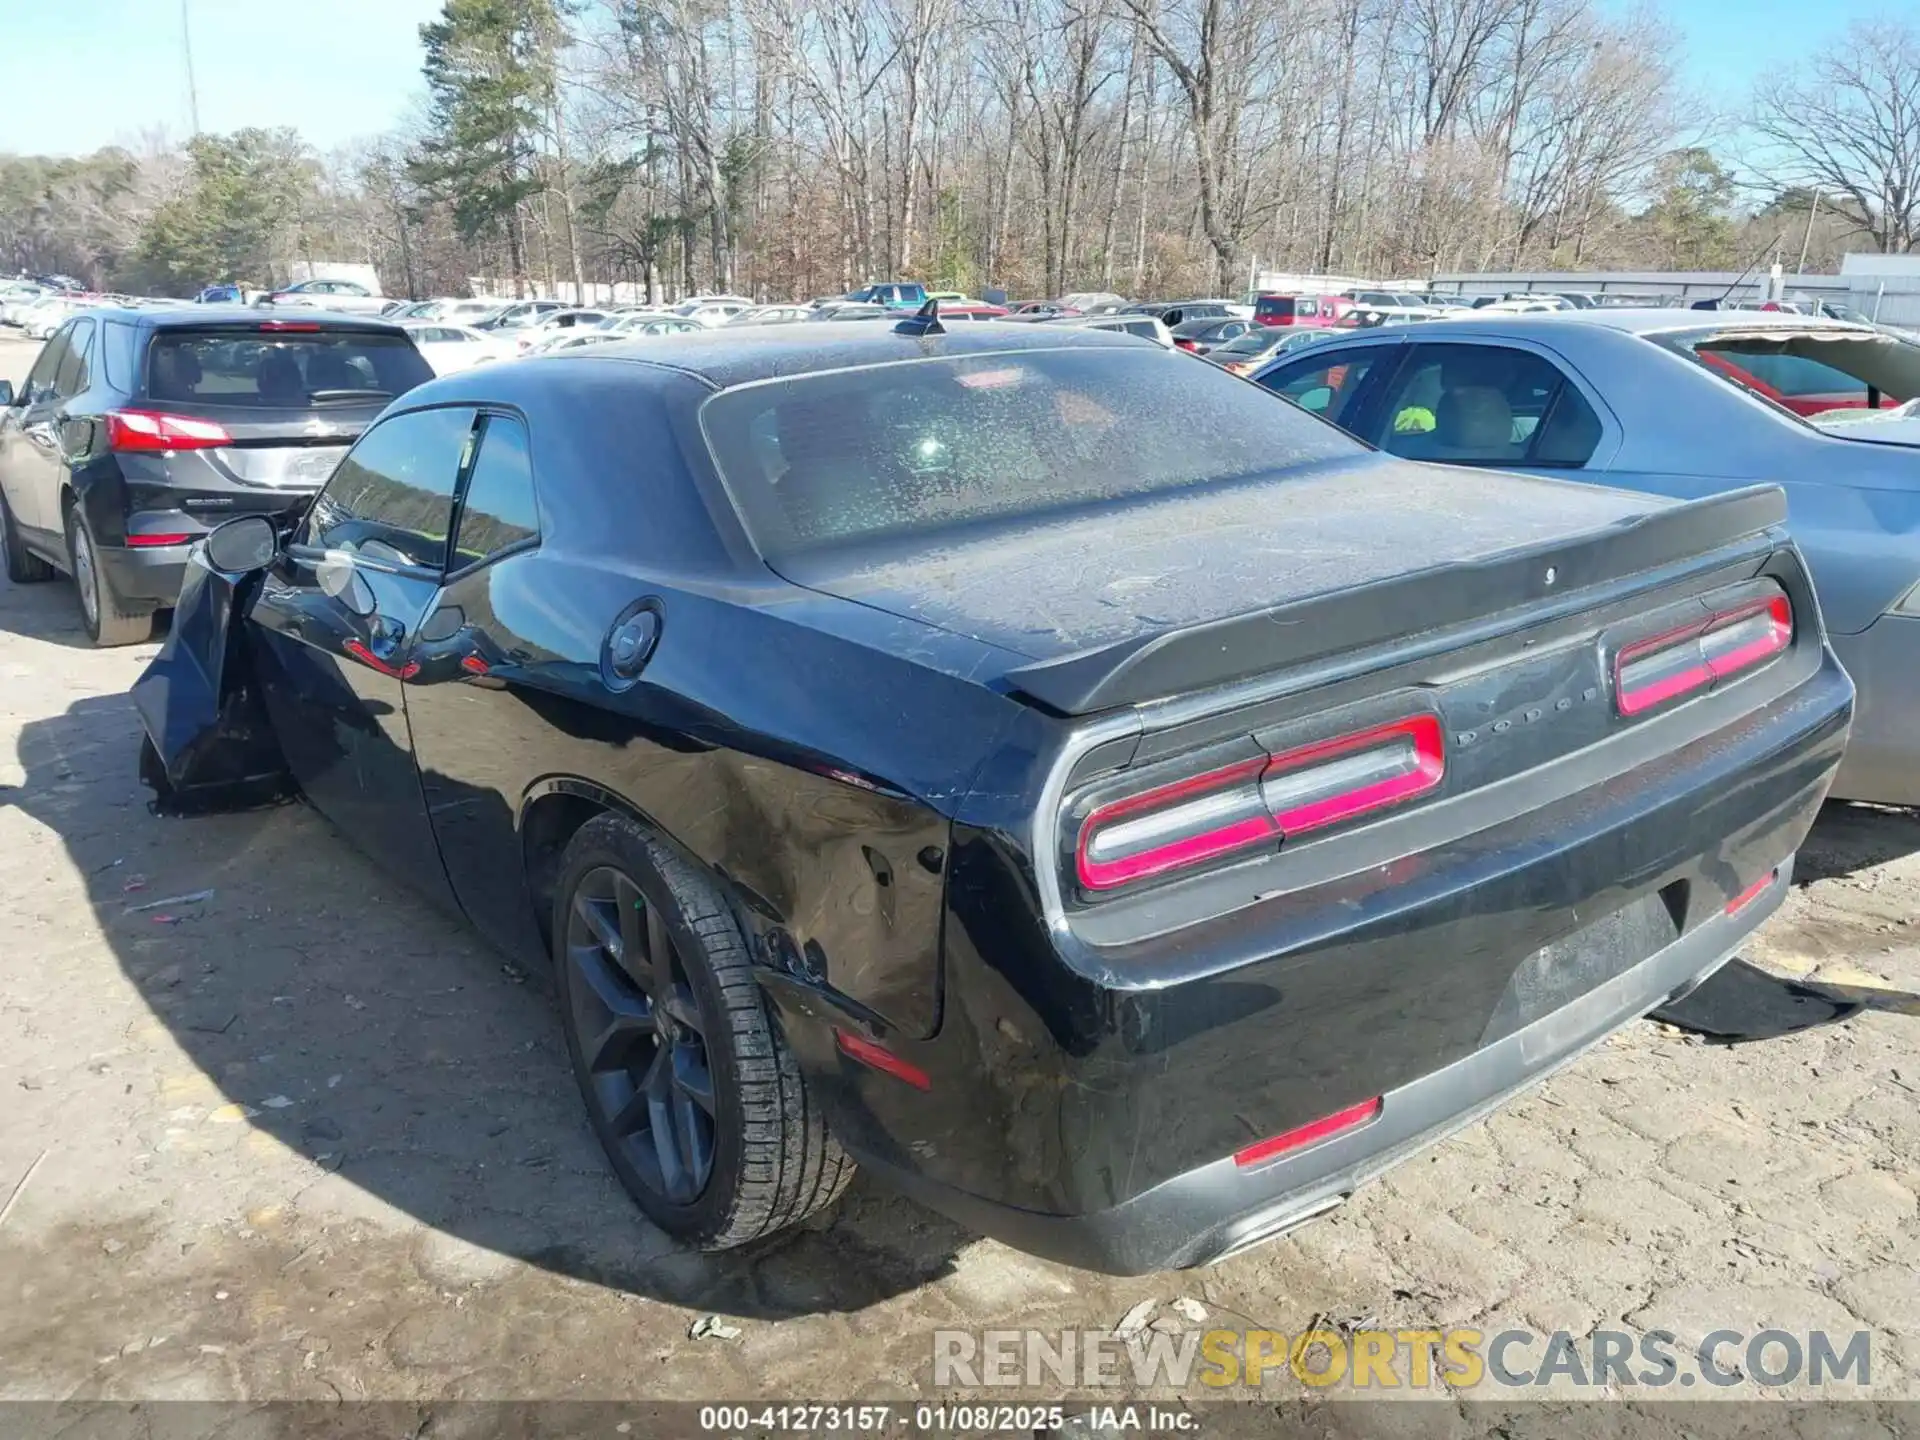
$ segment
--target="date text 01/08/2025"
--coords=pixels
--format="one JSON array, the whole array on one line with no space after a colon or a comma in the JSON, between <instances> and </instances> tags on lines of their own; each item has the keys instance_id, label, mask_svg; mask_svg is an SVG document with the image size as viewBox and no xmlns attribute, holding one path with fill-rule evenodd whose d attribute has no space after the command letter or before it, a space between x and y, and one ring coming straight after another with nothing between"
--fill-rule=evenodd
<instances>
[{"instance_id":1,"label":"date text 01/08/2025","mask_svg":"<svg viewBox=\"0 0 1920 1440\"><path fill-rule=\"evenodd\" d=\"M879 1436L898 1432L972 1434L1007 1432L1025 1435L1057 1433L1069 1423L1065 1407L1060 1405L921 1404L910 1407L868 1404L717 1405L700 1407L699 1426L702 1432L725 1434L758 1432ZM1166 1433L1187 1432L1197 1427L1197 1417L1182 1408L1145 1405L1103 1405L1085 1419L1097 1433L1118 1430Z\"/></svg>"}]
</instances>

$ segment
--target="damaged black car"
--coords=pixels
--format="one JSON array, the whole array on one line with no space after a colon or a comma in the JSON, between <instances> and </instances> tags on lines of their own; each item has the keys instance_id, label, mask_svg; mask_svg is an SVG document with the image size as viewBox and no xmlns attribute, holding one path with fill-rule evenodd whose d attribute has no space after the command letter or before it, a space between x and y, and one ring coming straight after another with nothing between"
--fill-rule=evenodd
<instances>
[{"instance_id":1,"label":"damaged black car","mask_svg":"<svg viewBox=\"0 0 1920 1440\"><path fill-rule=\"evenodd\" d=\"M172 638L136 691L161 806L251 804L296 790L355 844L518 957L551 957L569 1049L591 1121L625 1187L657 1224L692 1247L725 1249L790 1226L835 1197L857 1163L976 1230L1068 1263L1122 1273L1201 1264L1282 1233L1715 971L1778 904L1845 744L1853 701L1771 488L1693 502L1387 459L1241 379L1123 335L982 323L948 334L928 315L894 326L723 330L455 374L405 394L362 437L293 528L235 519L197 547Z\"/></svg>"}]
</instances>

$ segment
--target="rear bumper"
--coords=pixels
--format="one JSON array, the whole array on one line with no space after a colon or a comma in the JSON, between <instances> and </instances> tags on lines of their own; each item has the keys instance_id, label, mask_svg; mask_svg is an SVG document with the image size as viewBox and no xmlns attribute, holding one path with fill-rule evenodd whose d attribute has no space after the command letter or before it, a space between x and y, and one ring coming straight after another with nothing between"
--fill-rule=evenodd
<instances>
[{"instance_id":1,"label":"rear bumper","mask_svg":"<svg viewBox=\"0 0 1920 1440\"><path fill-rule=\"evenodd\" d=\"M1732 690L1719 701L1729 720L1698 725L1694 738L1547 799L1520 780L1509 815L1381 863L1307 879L1307 850L1298 853L1299 885L1178 931L1178 947L1158 938L1067 957L1062 936L1038 920L1024 858L990 832L955 828L939 1032L927 1041L886 1038L928 1081L914 1089L839 1057L795 1017L792 1033L846 1148L927 1204L984 1233L1065 1262L1121 1274L1203 1263L1295 1225L1714 971L1779 903L1796 853L1839 768L1852 711L1852 685L1824 645L1789 689L1756 710ZM1235 1165L1237 1151L1378 1097L1382 1110L1365 1126L1256 1166ZM1147 974L1147 961L1171 958L1184 972ZM1765 876L1766 888L1729 914L1727 907Z\"/></svg>"},{"instance_id":2,"label":"rear bumper","mask_svg":"<svg viewBox=\"0 0 1920 1440\"><path fill-rule=\"evenodd\" d=\"M178 598L192 542L176 545L132 548L101 543L96 548L96 559L119 598L131 608L149 605L156 609L170 609Z\"/></svg>"},{"instance_id":3,"label":"rear bumper","mask_svg":"<svg viewBox=\"0 0 1920 1440\"><path fill-rule=\"evenodd\" d=\"M991 1202L881 1164L879 1170L914 1198L981 1232L1025 1251L1090 1270L1127 1275L1207 1264L1279 1235L1337 1206L1359 1186L1445 1138L1575 1058L1625 1024L1692 988L1731 958L1746 935L1779 906L1790 886L1792 863L1787 861L1767 889L1736 913L1709 920L1644 961L1542 1018L1426 1076L1386 1093L1377 1119L1353 1130L1260 1165L1241 1168L1230 1156L1179 1175L1117 1205L1077 1216L1045 1214Z\"/></svg>"},{"instance_id":4,"label":"rear bumper","mask_svg":"<svg viewBox=\"0 0 1920 1440\"><path fill-rule=\"evenodd\" d=\"M1848 750L1832 789L1834 798L1902 805L1920 805L1920 664L1920 618L1885 615L1861 633L1831 637L1834 650L1857 686L1856 716Z\"/></svg>"}]
</instances>

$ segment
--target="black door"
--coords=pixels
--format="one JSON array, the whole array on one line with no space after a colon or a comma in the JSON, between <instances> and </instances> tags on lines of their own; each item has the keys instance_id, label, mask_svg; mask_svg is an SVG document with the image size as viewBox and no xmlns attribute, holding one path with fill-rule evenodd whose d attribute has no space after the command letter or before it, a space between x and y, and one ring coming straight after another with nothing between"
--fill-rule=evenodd
<instances>
[{"instance_id":1,"label":"black door","mask_svg":"<svg viewBox=\"0 0 1920 1440\"><path fill-rule=\"evenodd\" d=\"M463 908L479 929L507 949L533 958L542 953L517 825L530 759L564 754L541 690L526 682L562 658L546 646L557 640L538 575L540 529L527 428L519 416L491 412L485 419L459 508L451 571L417 637L406 687L408 715L423 792L450 882ZM589 634L584 646L590 653L600 636Z\"/></svg>"},{"instance_id":2,"label":"black door","mask_svg":"<svg viewBox=\"0 0 1920 1440\"><path fill-rule=\"evenodd\" d=\"M290 767L310 801L365 852L443 904L452 900L423 799L402 695L413 637L442 583L457 483L471 445L476 412L468 407L452 407L398 414L372 427L345 457L267 577L251 612L264 652L260 669L267 706Z\"/></svg>"},{"instance_id":3,"label":"black door","mask_svg":"<svg viewBox=\"0 0 1920 1440\"><path fill-rule=\"evenodd\" d=\"M85 362L85 348L93 333L93 320L70 321L47 342L29 375L15 407L0 417L0 479L12 517L24 536L66 563L59 498L66 466L63 448L66 402L75 392L74 382Z\"/></svg>"}]
</instances>

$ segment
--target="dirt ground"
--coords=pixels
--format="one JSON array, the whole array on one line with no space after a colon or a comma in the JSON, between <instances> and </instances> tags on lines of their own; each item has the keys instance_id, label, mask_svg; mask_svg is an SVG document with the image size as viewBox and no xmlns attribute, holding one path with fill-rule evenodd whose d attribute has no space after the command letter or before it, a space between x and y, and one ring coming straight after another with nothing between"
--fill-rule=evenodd
<instances>
[{"instance_id":1,"label":"dirt ground","mask_svg":"<svg viewBox=\"0 0 1920 1440\"><path fill-rule=\"evenodd\" d=\"M1535 1091L1288 1238L1204 1271L1123 1281L1057 1268L980 1239L864 1181L813 1229L714 1260L678 1252L622 1198L583 1120L544 976L524 974L366 864L304 807L187 821L152 818L135 775L137 723L125 692L154 647L99 653L86 646L69 586L0 587L0 1385L0 1400L661 1398L910 1399L931 1396L933 1329L1109 1327L1142 1300L1198 1299L1216 1323L1299 1331L1312 1323L1673 1332L1689 1344L1713 1328L1872 1331L1872 1397L1914 1396L1920 1371L1919 1070L1912 991L1920 990L1920 822L1903 814L1830 806L1802 858L1796 891L1751 953L1774 970L1867 989L1876 1007L1844 1024L1732 1049L1642 1022ZM32 348L0 340L0 373L20 379ZM706 1315L722 1315L739 1333L689 1337Z\"/></svg>"}]
</instances>

